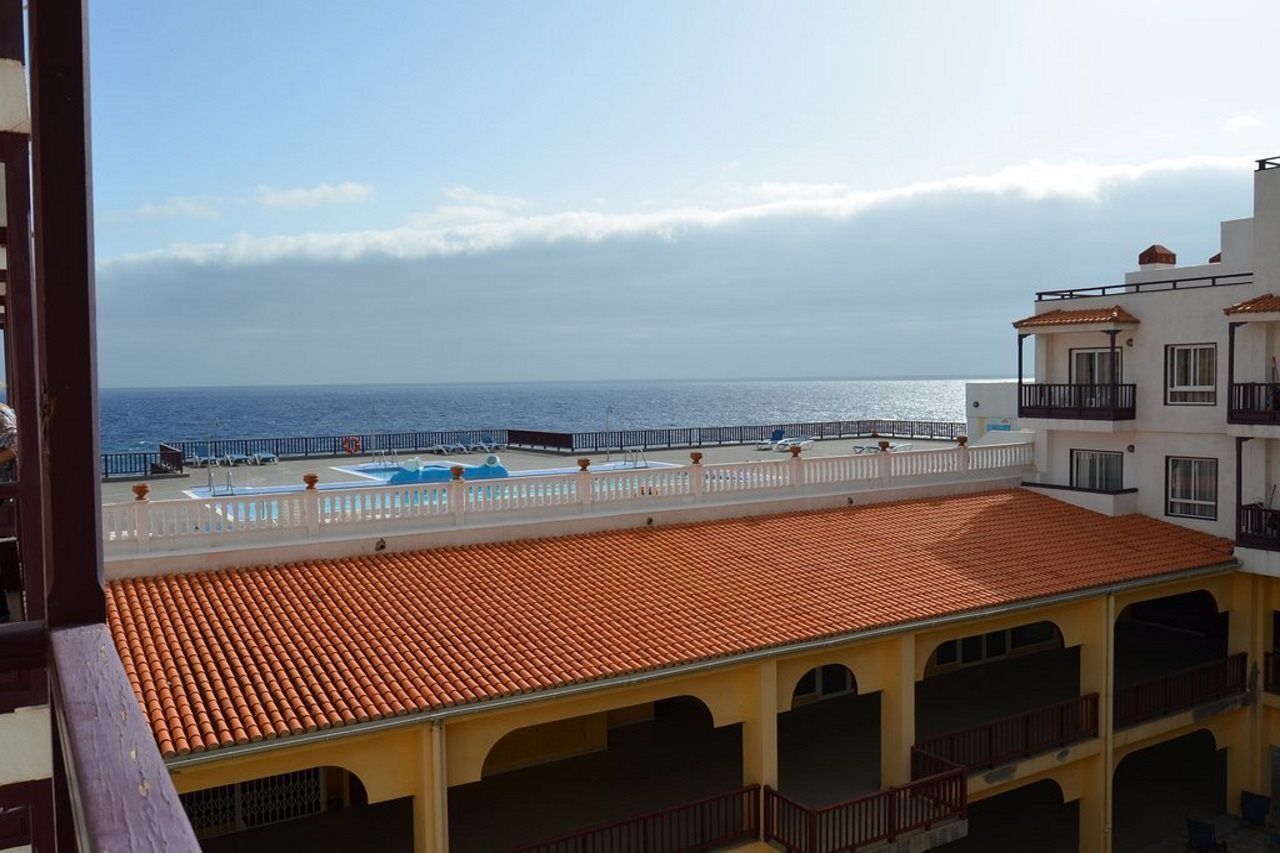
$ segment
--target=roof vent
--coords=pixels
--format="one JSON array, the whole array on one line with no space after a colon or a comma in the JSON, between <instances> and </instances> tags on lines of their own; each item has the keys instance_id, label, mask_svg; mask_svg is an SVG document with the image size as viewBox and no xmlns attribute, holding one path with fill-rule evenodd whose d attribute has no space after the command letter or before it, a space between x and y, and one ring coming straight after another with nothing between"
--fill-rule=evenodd
<instances>
[{"instance_id":1,"label":"roof vent","mask_svg":"<svg viewBox=\"0 0 1280 853\"><path fill-rule=\"evenodd\" d=\"M1222 253L1218 252L1210 258L1209 257L1208 263L1213 264L1217 263L1221 263L1222 259Z\"/></svg>"},{"instance_id":2,"label":"roof vent","mask_svg":"<svg viewBox=\"0 0 1280 853\"><path fill-rule=\"evenodd\" d=\"M1159 269L1176 266L1176 254L1160 244L1153 244L1139 254L1138 260L1140 269Z\"/></svg>"}]
</instances>

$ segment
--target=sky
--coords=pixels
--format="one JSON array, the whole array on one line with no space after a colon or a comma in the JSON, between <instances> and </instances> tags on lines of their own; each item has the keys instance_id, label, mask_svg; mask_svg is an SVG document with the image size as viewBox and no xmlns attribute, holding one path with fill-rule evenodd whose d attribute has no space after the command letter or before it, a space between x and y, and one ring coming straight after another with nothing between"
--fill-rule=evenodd
<instances>
[{"instance_id":1,"label":"sky","mask_svg":"<svg viewBox=\"0 0 1280 853\"><path fill-rule=\"evenodd\" d=\"M1010 322L1031 312L1035 290L1117 282L1149 243L1161 242L1192 264L1218 251L1218 221L1251 215L1251 160L1280 153L1280 101L1275 97L1280 21L1266 2L871 2L351 3L223 0L213 15L206 4L96 0L90 18L100 376L104 387L586 379L1013 375L1016 349Z\"/></svg>"}]
</instances>

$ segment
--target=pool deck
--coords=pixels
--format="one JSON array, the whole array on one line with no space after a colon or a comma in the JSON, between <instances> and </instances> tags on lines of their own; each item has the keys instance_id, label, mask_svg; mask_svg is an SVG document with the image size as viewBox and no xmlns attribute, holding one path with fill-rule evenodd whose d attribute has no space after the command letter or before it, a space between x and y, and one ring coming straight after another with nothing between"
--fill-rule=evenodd
<instances>
[{"instance_id":1,"label":"pool deck","mask_svg":"<svg viewBox=\"0 0 1280 853\"><path fill-rule=\"evenodd\" d=\"M316 473L322 482L362 482L372 486L379 485L378 481L336 469L374 461L370 455L363 454L340 458L318 458L283 461L263 466L243 465L232 468L221 466L210 469L191 468L182 476L146 480L152 500L187 498L185 490L209 485L209 469L218 488L225 486L228 473L232 474L234 485L254 487L302 483L303 474ZM512 471L575 467L575 455L509 449L498 451L503 464ZM700 447L705 464L786 459L787 453L757 450L752 445ZM854 445L875 445L876 439L832 439L816 442L812 448L805 451L805 456L840 456L852 454ZM103 504L133 500L132 487L135 481L123 480L101 483ZM646 451L643 455L648 461L689 464L690 449ZM485 453L457 454L445 457L423 453L410 453L401 459L420 456L424 461L453 461L474 465L483 463ZM895 440L895 444L910 444L913 450L955 447L955 441ZM602 453L588 455L594 464L621 459L623 455L616 452L610 455Z\"/></svg>"}]
</instances>

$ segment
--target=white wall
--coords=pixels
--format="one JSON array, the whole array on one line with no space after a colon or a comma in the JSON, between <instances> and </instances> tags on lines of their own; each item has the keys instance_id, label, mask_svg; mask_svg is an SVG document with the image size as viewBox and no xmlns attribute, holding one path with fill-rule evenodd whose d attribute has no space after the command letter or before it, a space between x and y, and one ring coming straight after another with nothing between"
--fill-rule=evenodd
<instances>
[{"instance_id":1,"label":"white wall","mask_svg":"<svg viewBox=\"0 0 1280 853\"><path fill-rule=\"evenodd\" d=\"M1018 406L1016 381L1000 381L996 382L969 382L965 384L967 433L971 442L980 438L993 426L1006 427L1010 430L1018 430L1017 411Z\"/></svg>"}]
</instances>

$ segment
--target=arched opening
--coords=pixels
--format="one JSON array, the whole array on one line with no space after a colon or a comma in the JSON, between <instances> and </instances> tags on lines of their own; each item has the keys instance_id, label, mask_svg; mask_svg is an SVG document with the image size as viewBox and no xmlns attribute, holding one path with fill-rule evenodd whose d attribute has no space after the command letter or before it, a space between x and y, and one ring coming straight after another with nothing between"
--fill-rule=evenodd
<instances>
[{"instance_id":1,"label":"arched opening","mask_svg":"<svg viewBox=\"0 0 1280 853\"><path fill-rule=\"evenodd\" d=\"M338 852L368 845L381 850L406 851L413 850L413 820L411 796L369 806L365 786L358 776L341 767L324 765L181 794L181 801L206 853L230 853L234 851L271 851L288 848Z\"/></svg>"},{"instance_id":2,"label":"arched opening","mask_svg":"<svg viewBox=\"0 0 1280 853\"><path fill-rule=\"evenodd\" d=\"M1061 787L1054 780L1044 780L969 804L968 809L968 829L966 837L938 848L949 853L983 853L1000 850L1034 850L1038 853L1077 853L1079 837L1079 800L1064 804Z\"/></svg>"},{"instance_id":3,"label":"arched opening","mask_svg":"<svg viewBox=\"0 0 1280 853\"><path fill-rule=\"evenodd\" d=\"M916 684L916 730L918 742L1073 699L1080 695L1079 646L1065 648L1062 632L1052 621L1042 621L961 637L941 643L931 653L924 669L925 678Z\"/></svg>"},{"instance_id":4,"label":"arched opening","mask_svg":"<svg viewBox=\"0 0 1280 853\"><path fill-rule=\"evenodd\" d=\"M855 675L844 665L832 663L812 668L799 678L793 690L791 707L778 714L779 791L810 806L833 804L876 790L880 785L880 694L859 695Z\"/></svg>"},{"instance_id":5,"label":"arched opening","mask_svg":"<svg viewBox=\"0 0 1280 853\"><path fill-rule=\"evenodd\" d=\"M1229 613L1219 613L1215 598L1208 591L1201 590L1134 603L1123 609L1116 619L1114 649L1115 695L1114 724L1120 729L1244 691L1245 660L1228 660Z\"/></svg>"},{"instance_id":6,"label":"arched opening","mask_svg":"<svg viewBox=\"0 0 1280 853\"><path fill-rule=\"evenodd\" d=\"M1189 818L1210 821L1226 812L1227 770L1227 749L1218 750L1213 736L1207 729L1198 731L1133 752L1119 763L1113 777L1113 842L1115 850L1134 850L1165 841L1186 840L1185 820Z\"/></svg>"},{"instance_id":7,"label":"arched opening","mask_svg":"<svg viewBox=\"0 0 1280 853\"><path fill-rule=\"evenodd\" d=\"M487 851L510 848L712 796L740 787L742 776L741 724L714 727L712 713L704 703L693 696L682 696L520 728L505 735L489 750L480 781L448 788L450 850L455 851Z\"/></svg>"}]
</instances>

